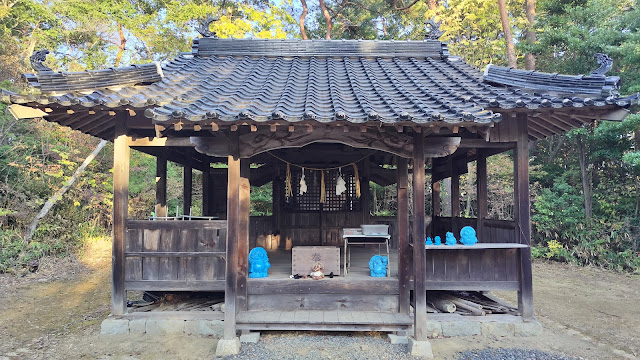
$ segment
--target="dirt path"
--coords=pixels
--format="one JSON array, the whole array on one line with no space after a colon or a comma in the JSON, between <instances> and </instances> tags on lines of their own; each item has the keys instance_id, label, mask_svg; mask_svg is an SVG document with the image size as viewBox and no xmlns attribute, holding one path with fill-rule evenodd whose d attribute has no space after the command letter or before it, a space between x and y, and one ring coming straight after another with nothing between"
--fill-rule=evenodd
<instances>
[{"instance_id":1,"label":"dirt path","mask_svg":"<svg viewBox=\"0 0 640 360\"><path fill-rule=\"evenodd\" d=\"M103 336L99 335L100 323L109 313L110 291L110 244L106 241L95 241L78 261L62 260L45 262L39 272L23 278L0 276L0 360L27 359L188 359L213 358L217 341L211 338L180 336L156 337L140 335L120 336ZM437 358L454 359L458 351L488 347L519 347L558 352L587 359L633 359L640 355L640 276L626 276L601 270L550 263L537 263L534 267L534 295L536 315L545 329L543 335L533 338L514 338L492 339L475 337L432 340L433 349ZM281 336L297 336L292 333Z\"/></svg>"}]
</instances>

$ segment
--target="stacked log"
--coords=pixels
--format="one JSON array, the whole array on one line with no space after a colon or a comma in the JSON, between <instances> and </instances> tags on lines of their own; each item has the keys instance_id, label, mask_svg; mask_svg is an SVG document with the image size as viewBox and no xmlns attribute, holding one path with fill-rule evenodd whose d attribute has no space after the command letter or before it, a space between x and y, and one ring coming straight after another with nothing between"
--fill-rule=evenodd
<instances>
[{"instance_id":1,"label":"stacked log","mask_svg":"<svg viewBox=\"0 0 640 360\"><path fill-rule=\"evenodd\" d=\"M516 307L488 293L476 292L433 291L427 292L427 311L435 313L453 313L463 315L480 316L484 316L488 314L503 314L520 315Z\"/></svg>"}]
</instances>

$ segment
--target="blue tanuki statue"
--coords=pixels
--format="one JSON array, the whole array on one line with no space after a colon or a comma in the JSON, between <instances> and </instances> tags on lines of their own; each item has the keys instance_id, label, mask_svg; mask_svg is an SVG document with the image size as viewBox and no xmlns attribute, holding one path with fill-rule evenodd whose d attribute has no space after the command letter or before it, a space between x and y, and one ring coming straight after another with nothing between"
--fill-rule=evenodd
<instances>
[{"instance_id":1,"label":"blue tanuki statue","mask_svg":"<svg viewBox=\"0 0 640 360\"><path fill-rule=\"evenodd\" d=\"M427 237L425 243L425 245L433 245L433 243L431 237Z\"/></svg>"},{"instance_id":2,"label":"blue tanuki statue","mask_svg":"<svg viewBox=\"0 0 640 360\"><path fill-rule=\"evenodd\" d=\"M266 250L261 247L256 247L250 251L249 256L249 278L261 278L269 276L267 272L271 265L270 265Z\"/></svg>"},{"instance_id":3,"label":"blue tanuki statue","mask_svg":"<svg viewBox=\"0 0 640 360\"><path fill-rule=\"evenodd\" d=\"M441 237L439 236L435 236L434 243L434 245L439 245L443 244L441 242Z\"/></svg>"},{"instance_id":4,"label":"blue tanuki statue","mask_svg":"<svg viewBox=\"0 0 640 360\"><path fill-rule=\"evenodd\" d=\"M388 260L386 256L374 255L370 260L369 264L370 272L371 277L387 277L387 270Z\"/></svg>"},{"instance_id":5,"label":"blue tanuki statue","mask_svg":"<svg viewBox=\"0 0 640 360\"><path fill-rule=\"evenodd\" d=\"M466 226L461 229L460 233L461 237L460 242L464 245L472 245L477 244L478 240L476 236L476 232L474 228L470 226Z\"/></svg>"},{"instance_id":6,"label":"blue tanuki statue","mask_svg":"<svg viewBox=\"0 0 640 360\"><path fill-rule=\"evenodd\" d=\"M446 235L446 240L445 245L456 245L457 241L453 233L451 232L447 232Z\"/></svg>"}]
</instances>

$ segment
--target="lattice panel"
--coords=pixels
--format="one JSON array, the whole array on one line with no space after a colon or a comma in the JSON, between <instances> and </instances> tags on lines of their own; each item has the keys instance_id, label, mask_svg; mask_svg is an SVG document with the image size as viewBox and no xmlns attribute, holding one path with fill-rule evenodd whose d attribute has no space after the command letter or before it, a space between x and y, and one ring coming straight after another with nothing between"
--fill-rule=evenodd
<instances>
[{"instance_id":1,"label":"lattice panel","mask_svg":"<svg viewBox=\"0 0 640 360\"><path fill-rule=\"evenodd\" d=\"M342 176L345 181L346 191L339 195L336 194L336 185L339 174L339 170L325 170L325 180L326 200L324 204L320 203L321 177L321 172L316 170L305 170L305 179L307 186L307 192L301 196L299 193L300 187L301 169L291 169L291 176L293 196L288 199L284 198L284 206L287 211L295 212L318 211L360 211L361 207L360 199L356 197L356 190L355 177L353 171L342 171Z\"/></svg>"}]
</instances>

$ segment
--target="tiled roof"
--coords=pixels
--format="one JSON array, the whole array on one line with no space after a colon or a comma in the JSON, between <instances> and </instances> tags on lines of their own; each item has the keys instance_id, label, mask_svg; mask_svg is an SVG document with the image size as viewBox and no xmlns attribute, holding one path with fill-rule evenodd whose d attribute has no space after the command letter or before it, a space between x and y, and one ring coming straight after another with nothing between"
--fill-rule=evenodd
<instances>
[{"instance_id":1,"label":"tiled roof","mask_svg":"<svg viewBox=\"0 0 640 360\"><path fill-rule=\"evenodd\" d=\"M500 111L519 108L526 109L628 106L635 100L616 96L618 78L601 76L568 76L516 70L489 65L485 74L454 57L449 57L445 44L437 41L363 41L237 40L204 38L195 40L192 53L183 54L157 71L154 64L111 70L62 74L46 72L25 76L31 84L41 89L42 95L2 94L5 101L36 106L54 104L66 107L96 107L145 109L145 115L158 124L194 122L199 124L254 120L258 123L277 119L292 122L307 120L326 122L338 120L359 123L370 121L425 124L432 122L490 124L501 119Z\"/></svg>"}]
</instances>

